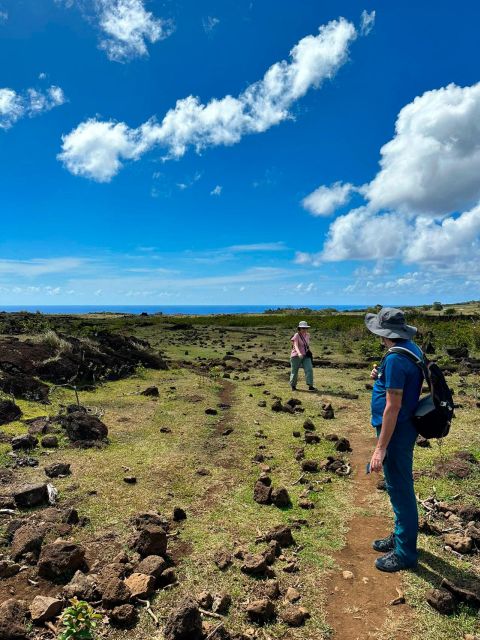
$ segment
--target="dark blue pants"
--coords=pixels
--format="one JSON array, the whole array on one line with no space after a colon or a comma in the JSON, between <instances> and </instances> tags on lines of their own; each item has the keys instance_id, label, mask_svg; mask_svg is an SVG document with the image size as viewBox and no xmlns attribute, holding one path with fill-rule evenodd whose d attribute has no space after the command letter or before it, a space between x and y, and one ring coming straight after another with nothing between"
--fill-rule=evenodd
<instances>
[{"instance_id":1,"label":"dark blue pants","mask_svg":"<svg viewBox=\"0 0 480 640\"><path fill-rule=\"evenodd\" d=\"M413 454L417 433L415 428L411 421L406 421L397 424L387 449L387 453L383 464L383 468L386 487L395 517L395 554L408 566L414 566L417 561L417 549L418 515L413 478ZM378 437L382 427L375 427Z\"/></svg>"}]
</instances>

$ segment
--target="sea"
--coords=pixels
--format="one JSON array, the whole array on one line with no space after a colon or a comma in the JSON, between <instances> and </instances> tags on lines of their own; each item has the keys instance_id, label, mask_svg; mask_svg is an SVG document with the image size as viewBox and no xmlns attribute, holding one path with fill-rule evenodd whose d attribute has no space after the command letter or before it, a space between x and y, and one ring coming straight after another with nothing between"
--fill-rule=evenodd
<instances>
[{"instance_id":1,"label":"sea","mask_svg":"<svg viewBox=\"0 0 480 640\"><path fill-rule=\"evenodd\" d=\"M150 315L158 314L169 315L210 315L233 314L260 314L270 309L294 309L307 307L313 310L320 310L328 308L333 308L339 311L364 309L366 306L352 305L304 305L300 306L284 305L164 305L157 306L149 305L138 306L130 305L64 305L0 306L0 311L9 312L23 312L65 315L110 313L115 314L128 314L139 315L143 313Z\"/></svg>"}]
</instances>

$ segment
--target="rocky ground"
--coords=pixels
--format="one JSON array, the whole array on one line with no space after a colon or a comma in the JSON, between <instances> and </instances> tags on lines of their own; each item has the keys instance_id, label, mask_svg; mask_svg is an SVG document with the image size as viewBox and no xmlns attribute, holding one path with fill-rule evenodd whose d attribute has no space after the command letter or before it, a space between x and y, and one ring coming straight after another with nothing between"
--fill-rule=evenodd
<instances>
[{"instance_id":1,"label":"rocky ground","mask_svg":"<svg viewBox=\"0 0 480 640\"><path fill-rule=\"evenodd\" d=\"M168 640L248 638L435 638L457 639L478 634L480 519L480 443L477 430L479 377L470 353L452 353L452 383L458 398L457 421L445 444L419 442L416 455L416 474L421 513L421 563L417 572L394 577L374 571L371 537L389 533L391 522L378 478L366 478L363 472L374 442L368 423L370 358L352 348L349 354L338 331L314 336L318 393L288 391L288 329L281 326L233 327L137 319L121 322L115 318L103 320L101 326L58 326L38 334L12 331L0 339L0 603L0 638L54 638L62 610L73 596L89 601L103 617L97 635L108 638L164 638Z\"/></svg>"}]
</instances>

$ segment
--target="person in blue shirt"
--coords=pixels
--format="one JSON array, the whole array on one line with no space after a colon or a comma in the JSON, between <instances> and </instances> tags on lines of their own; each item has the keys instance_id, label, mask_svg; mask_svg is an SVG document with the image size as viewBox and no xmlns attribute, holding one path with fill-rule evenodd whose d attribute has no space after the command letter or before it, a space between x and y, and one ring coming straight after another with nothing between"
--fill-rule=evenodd
<instances>
[{"instance_id":1,"label":"person in blue shirt","mask_svg":"<svg viewBox=\"0 0 480 640\"><path fill-rule=\"evenodd\" d=\"M383 469L386 487L395 517L395 531L383 539L375 540L372 545L375 550L386 554L376 559L375 566L380 570L390 572L417 567L417 555L418 514L413 479L413 454L417 433L412 418L419 400L423 379L422 371L409 357L396 353L389 353L382 361L378 368L374 367L370 376L374 381L371 404L371 422L376 431L377 444L370 462L370 471L379 473ZM423 357L422 351L412 340L417 328L406 324L404 313L399 309L385 307L377 314L367 314L364 322L370 331L381 338L385 348L403 347L419 358Z\"/></svg>"}]
</instances>

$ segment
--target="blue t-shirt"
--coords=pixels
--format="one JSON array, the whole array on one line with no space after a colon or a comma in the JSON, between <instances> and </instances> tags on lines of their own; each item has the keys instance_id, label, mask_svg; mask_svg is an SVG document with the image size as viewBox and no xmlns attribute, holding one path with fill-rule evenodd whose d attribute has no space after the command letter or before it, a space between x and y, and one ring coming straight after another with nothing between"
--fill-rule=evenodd
<instances>
[{"instance_id":1,"label":"blue t-shirt","mask_svg":"<svg viewBox=\"0 0 480 640\"><path fill-rule=\"evenodd\" d=\"M417 406L422 387L423 375L419 367L406 356L394 353L386 357L378 372L378 377L374 384L371 402L372 425L376 427L381 425L386 404L386 390L391 389L403 389L402 405L398 416L397 423L405 421L411 418ZM419 356L423 355L420 348L410 340L400 340L396 345L407 349Z\"/></svg>"}]
</instances>

